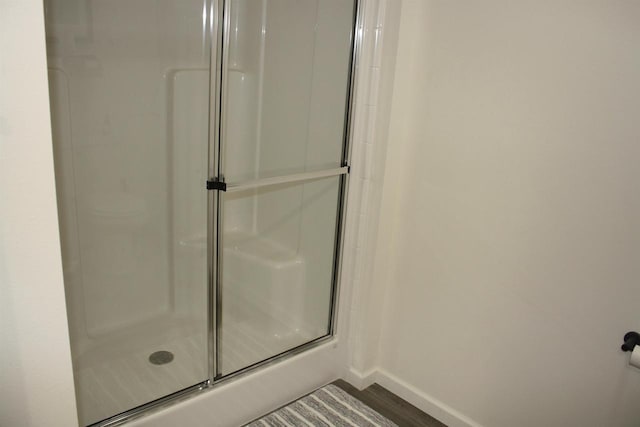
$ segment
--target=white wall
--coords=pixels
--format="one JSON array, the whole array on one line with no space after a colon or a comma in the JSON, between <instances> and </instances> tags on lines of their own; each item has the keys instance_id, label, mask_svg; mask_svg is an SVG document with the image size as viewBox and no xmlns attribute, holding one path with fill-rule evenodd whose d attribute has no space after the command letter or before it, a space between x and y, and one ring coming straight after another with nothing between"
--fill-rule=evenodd
<instances>
[{"instance_id":1,"label":"white wall","mask_svg":"<svg viewBox=\"0 0 640 427\"><path fill-rule=\"evenodd\" d=\"M378 252L392 259L374 276L388 285L380 351L380 381L427 407L448 406L440 416L452 425L515 426L636 426L640 421L640 370L627 366L628 355L619 350L624 332L640 329L640 167L640 53L640 3L625 1L506 1L460 2L405 0L403 8Z\"/></svg>"},{"instance_id":2,"label":"white wall","mask_svg":"<svg viewBox=\"0 0 640 427\"><path fill-rule=\"evenodd\" d=\"M42 2L33 0L0 0L0 344L0 382L2 389L0 396L0 426L72 426L77 424L66 317L58 232L49 113Z\"/></svg>"},{"instance_id":3,"label":"white wall","mask_svg":"<svg viewBox=\"0 0 640 427\"><path fill-rule=\"evenodd\" d=\"M374 378L365 378L375 369L378 355L378 344L383 317L379 306L384 297L387 287L386 281L373 279L386 270L388 261L387 250L392 233L378 232L379 222L386 223L386 218L380 218L380 207L387 159L392 159L397 150L387 152L390 116L399 28L401 3L394 0L375 0L364 3L363 37L357 77L358 87L366 90L356 90L354 129L352 140L352 156L349 209L357 216L357 221L346 226L358 235L357 255L354 259L353 295L354 303L351 308L350 353L350 374L347 379L359 387L366 387ZM391 161L389 167L394 167L398 162ZM386 215L393 213L386 210L381 214Z\"/></svg>"}]
</instances>

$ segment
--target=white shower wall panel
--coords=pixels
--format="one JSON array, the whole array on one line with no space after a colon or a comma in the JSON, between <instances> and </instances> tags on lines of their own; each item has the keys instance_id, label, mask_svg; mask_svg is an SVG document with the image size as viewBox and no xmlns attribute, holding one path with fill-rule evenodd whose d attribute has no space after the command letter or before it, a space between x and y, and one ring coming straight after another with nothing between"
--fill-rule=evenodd
<instances>
[{"instance_id":1,"label":"white shower wall panel","mask_svg":"<svg viewBox=\"0 0 640 427\"><path fill-rule=\"evenodd\" d=\"M236 172L240 176L251 178L255 176L257 158L258 154L257 145L257 134L256 130L258 103L258 75L257 70L245 69L243 70L229 70L227 83L232 94L227 101L225 112L228 118L225 129L227 143L225 147L225 169ZM251 198L246 198L232 207L225 216L225 229L239 231L254 231L255 201ZM248 64L248 60L242 64Z\"/></svg>"},{"instance_id":2,"label":"white shower wall panel","mask_svg":"<svg viewBox=\"0 0 640 427\"><path fill-rule=\"evenodd\" d=\"M94 0L87 3L54 1L50 18L53 36L49 36L52 90L59 94L61 103L68 96L68 105L57 108L53 118L58 156L65 164L58 167L68 180L58 184L60 194L70 194L60 203L61 215L69 230L62 244L68 254L84 253L82 259L77 255L69 256L66 269L70 274L77 273L84 297L86 334L97 335L170 311L173 299L170 226L174 209L170 209L172 190L167 171L170 155L176 154L173 144L188 146L188 141L175 141L171 134L172 86L176 65L189 68L206 63L208 52L202 49L202 35L185 29L200 24L202 3L197 1L183 2L179 7L173 2L132 2ZM113 221L95 218L106 211L111 215L130 216L132 227L120 239L112 237L112 231L126 221ZM177 126L202 129L202 117L191 116L197 123L183 122ZM205 120L205 132L193 136L207 139ZM206 101L203 109L194 113L208 112ZM118 299L117 310L112 305Z\"/></svg>"},{"instance_id":3,"label":"white shower wall panel","mask_svg":"<svg viewBox=\"0 0 640 427\"><path fill-rule=\"evenodd\" d=\"M300 2L289 0L267 1L265 30L264 78L262 98L261 145L259 164L259 175L266 176L341 166L345 110L335 106L346 107L349 71L347 59L350 53L350 29L353 17L353 6L352 2L307 0ZM327 327L330 296L330 287L333 258L333 240L324 238L320 235L331 229L337 207L337 195L334 181L324 184L318 183L311 186L292 186L285 191L264 192L257 200L257 230L264 236L302 255L306 261L303 296L305 311L302 327L312 334L321 334ZM292 211L302 208L298 214L287 217L284 223L279 216L283 205Z\"/></svg>"},{"instance_id":4,"label":"white shower wall panel","mask_svg":"<svg viewBox=\"0 0 640 427\"><path fill-rule=\"evenodd\" d=\"M195 313L199 314L199 321L195 322L202 336L201 342L205 342L207 301L202 298L206 294L207 272L206 268L207 198L205 184L208 174L208 146L202 142L208 140L209 106L209 95L201 90L209 85L209 71L205 69L184 69L170 72L168 82L171 100L170 120L168 124L171 129L171 137L169 141L171 156L171 167L169 173L173 178L169 198L172 239L171 246L173 250L173 283L178 284L172 288L174 300L174 313L181 316L191 316Z\"/></svg>"}]
</instances>

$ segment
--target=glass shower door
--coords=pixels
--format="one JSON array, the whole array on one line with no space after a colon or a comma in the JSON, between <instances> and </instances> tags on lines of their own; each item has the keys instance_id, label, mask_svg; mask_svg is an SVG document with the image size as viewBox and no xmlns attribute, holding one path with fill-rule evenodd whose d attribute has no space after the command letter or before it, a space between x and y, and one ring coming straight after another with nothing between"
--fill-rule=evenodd
<instances>
[{"instance_id":1,"label":"glass shower door","mask_svg":"<svg viewBox=\"0 0 640 427\"><path fill-rule=\"evenodd\" d=\"M94 423L208 380L207 231L207 192L203 184L208 176L210 27L212 16L208 0L45 0L47 44L56 177L65 282L79 416L82 425Z\"/></svg>"},{"instance_id":2,"label":"glass shower door","mask_svg":"<svg viewBox=\"0 0 640 427\"><path fill-rule=\"evenodd\" d=\"M218 289L217 376L228 375L331 333L332 304L336 271L340 213L347 172L345 138L355 6L354 1L336 0L231 0L226 2L227 35L223 59L220 175L227 185L226 192L219 192Z\"/></svg>"},{"instance_id":3,"label":"glass shower door","mask_svg":"<svg viewBox=\"0 0 640 427\"><path fill-rule=\"evenodd\" d=\"M348 172L346 137L355 8L355 0L45 0L47 47L56 180L65 283L79 417L82 425L118 422L154 401L210 386L215 380L331 334L341 217ZM225 191L208 191L206 183L224 181Z\"/></svg>"}]
</instances>

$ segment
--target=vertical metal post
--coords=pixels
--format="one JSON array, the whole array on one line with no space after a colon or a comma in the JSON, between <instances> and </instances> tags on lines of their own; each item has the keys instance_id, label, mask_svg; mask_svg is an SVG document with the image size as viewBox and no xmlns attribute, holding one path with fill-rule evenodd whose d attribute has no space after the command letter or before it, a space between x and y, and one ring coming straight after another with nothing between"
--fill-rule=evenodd
<instances>
[{"instance_id":1,"label":"vertical metal post","mask_svg":"<svg viewBox=\"0 0 640 427\"><path fill-rule=\"evenodd\" d=\"M218 34L219 45L218 66L218 84L219 88L218 95L219 112L217 117L218 121L218 142L217 147L218 151L217 166L218 177L219 181L225 181L225 150L224 127L226 113L225 104L227 81L227 73L223 65L228 62L229 48L229 39L228 35L230 30L231 0L218 0L220 4L220 14ZM216 342L215 347L217 352L214 381L222 376L221 358L222 350L222 328L223 318L222 314L223 294L223 229L224 197L222 192L217 191L218 200L217 211L217 229L216 256L214 260L216 264L214 309L215 333Z\"/></svg>"},{"instance_id":2,"label":"vertical metal post","mask_svg":"<svg viewBox=\"0 0 640 427\"><path fill-rule=\"evenodd\" d=\"M209 36L211 40L209 93L209 119L208 180L217 180L219 176L220 152L221 77L222 73L222 25L224 0L212 0L209 6ZM208 308L207 324L208 338L208 382L211 384L218 374L218 341L217 320L219 316L218 289L218 262L219 250L218 246L219 230L220 191L208 191L207 251Z\"/></svg>"},{"instance_id":3,"label":"vertical metal post","mask_svg":"<svg viewBox=\"0 0 640 427\"><path fill-rule=\"evenodd\" d=\"M349 167L349 172L341 177L337 211L336 233L334 251L333 280L331 294L331 302L329 320L329 335L337 334L338 309L340 290L340 280L342 272L347 208L347 200L349 187L352 146L352 140L355 124L355 105L357 97L357 73L362 47L365 22L364 21L365 0L354 0L354 14L352 32L352 48L348 90L346 102L343 149L342 158L343 166ZM370 7L371 3L366 1Z\"/></svg>"}]
</instances>

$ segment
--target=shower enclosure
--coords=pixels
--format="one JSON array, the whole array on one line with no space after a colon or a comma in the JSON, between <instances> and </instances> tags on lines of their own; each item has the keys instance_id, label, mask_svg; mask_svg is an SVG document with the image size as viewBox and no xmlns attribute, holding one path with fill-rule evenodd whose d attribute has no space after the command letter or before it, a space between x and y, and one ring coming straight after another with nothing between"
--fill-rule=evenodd
<instances>
[{"instance_id":1,"label":"shower enclosure","mask_svg":"<svg viewBox=\"0 0 640 427\"><path fill-rule=\"evenodd\" d=\"M342 223L349 168L348 131L356 0L45 0L49 77L56 176L65 283L79 417L82 425L116 423L162 402L210 387L238 374L328 339L334 333Z\"/></svg>"}]
</instances>

